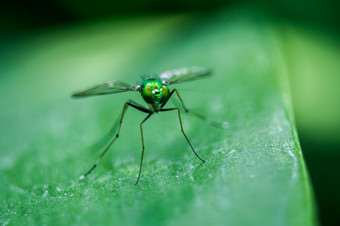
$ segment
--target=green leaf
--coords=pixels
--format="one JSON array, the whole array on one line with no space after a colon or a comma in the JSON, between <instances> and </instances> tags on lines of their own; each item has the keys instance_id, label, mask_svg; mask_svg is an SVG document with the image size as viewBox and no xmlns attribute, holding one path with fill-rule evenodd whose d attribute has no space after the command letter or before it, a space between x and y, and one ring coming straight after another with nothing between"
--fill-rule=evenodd
<instances>
[{"instance_id":1,"label":"green leaf","mask_svg":"<svg viewBox=\"0 0 340 226\"><path fill-rule=\"evenodd\" d=\"M248 12L224 12L198 17L189 15L179 16L130 19L73 26L38 32L3 45L1 56L3 60L0 88L2 92L1 113L0 200L1 224L30 224L163 225L316 225L310 183L296 133L286 80L287 70L280 41L276 32L266 19ZM133 84L143 76L179 67L196 65L212 68L215 74L210 78L172 86L177 88L188 108L200 113L215 121L224 122L228 127L224 129L212 127L205 122L182 113L184 129L193 146L206 163L202 164L194 155L181 132L176 112L166 112L152 116L144 125L145 151L142 176L138 186L134 186L138 172L141 152L140 123L147 115L131 108L126 113L119 138L92 174L84 182L76 179L88 170L100 154L100 150L91 146L103 137L121 113L124 102L131 99L143 104L141 96L137 93L125 93L78 100L69 98L72 92L109 80L119 80Z\"/></svg>"}]
</instances>

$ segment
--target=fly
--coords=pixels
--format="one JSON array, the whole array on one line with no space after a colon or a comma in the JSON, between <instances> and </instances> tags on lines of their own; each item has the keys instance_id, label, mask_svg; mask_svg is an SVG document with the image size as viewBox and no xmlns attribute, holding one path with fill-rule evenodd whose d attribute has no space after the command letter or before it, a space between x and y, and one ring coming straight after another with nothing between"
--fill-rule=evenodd
<instances>
[{"instance_id":1,"label":"fly","mask_svg":"<svg viewBox=\"0 0 340 226\"><path fill-rule=\"evenodd\" d=\"M138 176L135 186L137 185L141 175L144 152L143 123L155 113L167 111L177 111L181 130L192 151L199 160L206 162L197 153L188 138L183 129L180 108L164 108L169 99L175 94L177 95L186 113L189 113L209 122L214 125L218 124L197 113L190 111L185 105L177 89L170 90L168 86L174 84L190 81L200 78L203 78L211 74L211 71L206 68L200 67L191 67L189 68L183 68L171 70L162 73L156 78L144 79L136 86L132 86L123 82L117 81L111 81L103 83L86 90L74 93L71 97L86 97L91 96L117 93L131 91L135 91L139 92L144 100L148 104L148 108L137 103L131 100L125 103L121 114L118 126L116 129L116 133L108 145L101 154L93 166L83 175L79 179L83 179L89 175L94 170L110 147L116 140L118 138L124 116L129 106L147 114L146 118L140 123L140 127L142 146L142 151Z\"/></svg>"}]
</instances>

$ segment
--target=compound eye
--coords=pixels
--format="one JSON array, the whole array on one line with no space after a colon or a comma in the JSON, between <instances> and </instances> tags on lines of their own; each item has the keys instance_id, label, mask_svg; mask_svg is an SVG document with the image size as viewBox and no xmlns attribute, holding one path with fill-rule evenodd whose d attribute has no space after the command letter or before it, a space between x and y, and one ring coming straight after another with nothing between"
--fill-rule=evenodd
<instances>
[{"instance_id":1,"label":"compound eye","mask_svg":"<svg viewBox=\"0 0 340 226\"><path fill-rule=\"evenodd\" d=\"M151 87L147 87L143 89L143 94L144 96L148 96L151 97L152 95L152 91Z\"/></svg>"},{"instance_id":2,"label":"compound eye","mask_svg":"<svg viewBox=\"0 0 340 226\"><path fill-rule=\"evenodd\" d=\"M162 89L163 96L167 96L166 97L169 95L169 91L167 87L165 86L163 86Z\"/></svg>"},{"instance_id":3,"label":"compound eye","mask_svg":"<svg viewBox=\"0 0 340 226\"><path fill-rule=\"evenodd\" d=\"M162 90L162 98L161 103L166 103L168 100L170 96L170 94L169 90L167 86L163 85Z\"/></svg>"},{"instance_id":4,"label":"compound eye","mask_svg":"<svg viewBox=\"0 0 340 226\"><path fill-rule=\"evenodd\" d=\"M153 102L152 90L151 87L145 87L142 91L142 93L141 93L144 100L148 103L152 104Z\"/></svg>"}]
</instances>

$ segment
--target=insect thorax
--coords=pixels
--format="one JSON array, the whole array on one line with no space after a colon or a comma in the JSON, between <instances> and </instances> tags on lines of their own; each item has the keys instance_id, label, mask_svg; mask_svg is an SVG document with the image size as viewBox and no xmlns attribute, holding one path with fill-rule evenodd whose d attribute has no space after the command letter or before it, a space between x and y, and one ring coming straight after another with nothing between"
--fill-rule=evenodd
<instances>
[{"instance_id":1,"label":"insect thorax","mask_svg":"<svg viewBox=\"0 0 340 226\"><path fill-rule=\"evenodd\" d=\"M147 79L142 82L140 92L144 100L151 106L153 110L157 111L159 110L159 106L164 105L168 100L170 96L170 92L169 88L158 79Z\"/></svg>"}]
</instances>

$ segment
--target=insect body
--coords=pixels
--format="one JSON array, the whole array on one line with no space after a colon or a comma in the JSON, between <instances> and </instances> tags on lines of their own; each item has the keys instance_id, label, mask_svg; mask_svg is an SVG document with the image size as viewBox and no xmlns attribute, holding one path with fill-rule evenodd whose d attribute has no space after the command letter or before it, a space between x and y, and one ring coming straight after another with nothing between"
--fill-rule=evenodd
<instances>
[{"instance_id":1,"label":"insect body","mask_svg":"<svg viewBox=\"0 0 340 226\"><path fill-rule=\"evenodd\" d=\"M147 108L131 100L125 103L120 118L119 123L117 128L113 128L116 130L116 134L112 139L108 146L104 150L94 165L90 169L89 171L80 177L80 179L84 179L87 175L91 173L111 146L119 136L120 130L125 112L129 106L148 114L144 120L140 123L140 127L142 144L142 152L139 173L135 185L137 185L141 175L144 152L143 124L152 114L164 111L177 111L178 114L181 131L195 155L203 162L205 162L196 152L185 133L183 129L180 110L179 108L163 108L174 93L176 93L186 113L189 113L207 121L205 117L199 114L188 110L185 106L181 97L176 89L170 90L167 86L174 84L192 80L209 75L210 71L208 69L199 67L192 67L190 68L185 68L172 70L161 73L158 78L152 78L144 80L137 86L131 86L123 82L115 81L107 82L81 92L74 93L72 97L85 97L95 95L99 95L131 91L138 91L141 95L146 103L148 104L149 108Z\"/></svg>"}]
</instances>

